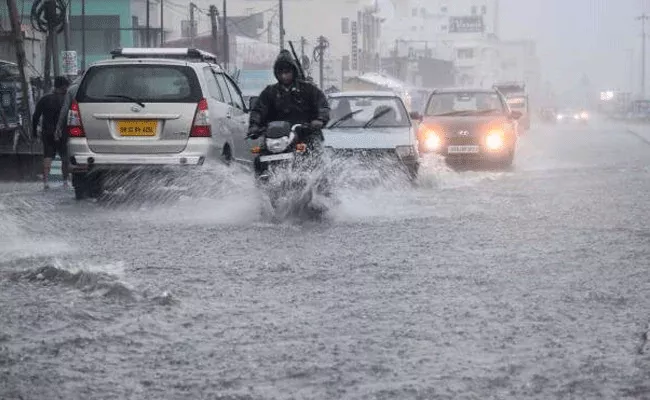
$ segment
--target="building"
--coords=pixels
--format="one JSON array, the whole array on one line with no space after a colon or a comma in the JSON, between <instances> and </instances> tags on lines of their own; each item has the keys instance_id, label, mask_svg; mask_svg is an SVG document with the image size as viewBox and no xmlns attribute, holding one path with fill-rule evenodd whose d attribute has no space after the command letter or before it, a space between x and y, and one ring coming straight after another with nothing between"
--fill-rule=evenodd
<instances>
[{"instance_id":1,"label":"building","mask_svg":"<svg viewBox=\"0 0 650 400\"><path fill-rule=\"evenodd\" d=\"M107 58L111 50L120 47L128 47L133 46L135 33L138 29L134 22L132 3L137 5L138 1L126 0L85 0L85 58L82 49L82 13L80 1L71 1L71 7L69 11L69 49L78 52L78 66L82 69L84 60L86 65ZM19 7L23 24L29 24L33 0L25 0ZM0 2L0 22L4 30L11 30L6 2ZM65 49L65 36L61 33L58 37L58 46L61 51ZM43 70L43 60L39 60L32 66L39 71Z\"/></svg>"},{"instance_id":2,"label":"building","mask_svg":"<svg viewBox=\"0 0 650 400\"><path fill-rule=\"evenodd\" d=\"M499 80L504 81L514 81L525 82L530 96L539 98L544 97L544 90L542 83L540 61L537 55L535 42L528 40L520 40L518 41L502 41L500 45L500 65Z\"/></svg>"},{"instance_id":3,"label":"building","mask_svg":"<svg viewBox=\"0 0 650 400\"><path fill-rule=\"evenodd\" d=\"M340 86L344 75L353 75L378 69L379 65L379 49L380 21L377 15L377 8L373 0L284 0L283 5L283 16L285 31L285 46L288 41L293 41L297 52L309 59L310 71L316 82L320 81L318 62L315 58L314 49L320 36L325 36L328 44L324 60L324 86ZM279 26L279 2L266 0L228 1L227 15L229 36L235 34L277 45L280 43ZM205 13L209 6L208 0L195 0L194 23L189 20L189 4L184 10L174 6L175 13L165 13L165 26L174 27L171 31L165 30L166 39L172 40L189 37L192 32L189 26L194 26L194 33L198 36L209 33L211 29L210 17ZM217 2L220 18L223 14L221 2ZM317 21L313 21L313 16L318 16Z\"/></svg>"},{"instance_id":4,"label":"building","mask_svg":"<svg viewBox=\"0 0 650 400\"><path fill-rule=\"evenodd\" d=\"M431 58L451 61L455 64L456 84L466 86L490 86L498 77L499 61L499 0L393 0L394 9L391 18L384 23L381 50L383 55L395 57L408 57L415 65L418 60Z\"/></svg>"}]
</instances>

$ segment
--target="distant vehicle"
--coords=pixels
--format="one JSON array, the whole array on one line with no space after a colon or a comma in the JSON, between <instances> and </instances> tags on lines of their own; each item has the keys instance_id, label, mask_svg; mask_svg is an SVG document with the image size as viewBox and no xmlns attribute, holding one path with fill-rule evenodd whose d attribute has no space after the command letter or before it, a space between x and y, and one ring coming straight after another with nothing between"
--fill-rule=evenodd
<instances>
[{"instance_id":1,"label":"distant vehicle","mask_svg":"<svg viewBox=\"0 0 650 400\"><path fill-rule=\"evenodd\" d=\"M337 157L355 157L363 161L369 161L396 160L404 166L412 178L417 177L420 165L419 152L417 142L416 124L411 118L402 99L397 94L383 91L351 91L331 94L327 98L332 109L330 122L323 132L325 137L325 144Z\"/></svg>"},{"instance_id":2,"label":"distant vehicle","mask_svg":"<svg viewBox=\"0 0 650 400\"><path fill-rule=\"evenodd\" d=\"M557 121L557 112L555 108L551 107L545 107L540 110L540 118L543 122L550 123L556 123Z\"/></svg>"},{"instance_id":3,"label":"distant vehicle","mask_svg":"<svg viewBox=\"0 0 650 400\"><path fill-rule=\"evenodd\" d=\"M563 109L558 112L556 116L557 123L574 124L587 124L589 120L589 114L587 111L579 109Z\"/></svg>"},{"instance_id":4,"label":"distant vehicle","mask_svg":"<svg viewBox=\"0 0 650 400\"><path fill-rule=\"evenodd\" d=\"M529 99L525 83L521 82L503 82L495 84L495 88L504 95L510 108L519 112L523 115L521 117L518 121L519 126L522 130L526 131L530 129L531 121Z\"/></svg>"},{"instance_id":5,"label":"distant vehicle","mask_svg":"<svg viewBox=\"0 0 650 400\"><path fill-rule=\"evenodd\" d=\"M216 56L196 49L153 48L132 48L112 51L113 59L95 63L85 72L68 115L67 132L69 136L68 147L76 199L99 196L108 177L127 173L135 168L158 171L173 168L188 168L201 166L209 158L221 158L226 162L250 154L245 140L247 128L247 109L238 86L216 63Z\"/></svg>"},{"instance_id":6,"label":"distant vehicle","mask_svg":"<svg viewBox=\"0 0 650 400\"><path fill-rule=\"evenodd\" d=\"M448 162L463 160L476 160L494 162L503 166L510 166L514 160L518 137L516 120L523 114L519 111L512 111L508 108L505 97L495 89L476 89L448 88L434 91L429 97L419 132L419 140L422 152L435 152L445 157Z\"/></svg>"}]
</instances>

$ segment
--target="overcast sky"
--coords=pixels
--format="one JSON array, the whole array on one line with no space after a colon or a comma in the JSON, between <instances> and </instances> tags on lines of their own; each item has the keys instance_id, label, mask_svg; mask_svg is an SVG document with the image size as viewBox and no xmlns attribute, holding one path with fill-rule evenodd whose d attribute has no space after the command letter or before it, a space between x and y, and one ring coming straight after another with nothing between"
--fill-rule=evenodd
<instances>
[{"instance_id":1,"label":"overcast sky","mask_svg":"<svg viewBox=\"0 0 650 400\"><path fill-rule=\"evenodd\" d=\"M630 74L630 57L633 57L633 76L637 86L639 82L641 37L641 23L633 19L645 9L649 11L650 1L646 0L501 0L501 37L506 38L529 38L537 40L545 79L549 80L555 86L575 85L580 79L582 73L586 73L595 88L610 87L629 88L631 83ZM650 32L650 20L647 31Z\"/></svg>"}]
</instances>

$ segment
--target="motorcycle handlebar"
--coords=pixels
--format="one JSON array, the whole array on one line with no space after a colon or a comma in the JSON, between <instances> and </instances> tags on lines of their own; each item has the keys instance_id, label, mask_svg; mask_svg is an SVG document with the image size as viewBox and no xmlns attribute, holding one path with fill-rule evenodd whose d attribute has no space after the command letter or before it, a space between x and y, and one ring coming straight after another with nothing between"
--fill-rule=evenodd
<instances>
[{"instance_id":1,"label":"motorcycle handlebar","mask_svg":"<svg viewBox=\"0 0 650 400\"><path fill-rule=\"evenodd\" d=\"M316 130L316 128L312 127L311 124L305 123L301 124L296 124L292 125L291 130L291 131L296 133L300 133L300 129L308 132L312 132ZM257 133L258 137L262 136L266 133L267 127L262 127ZM250 140L254 140L252 135L249 133L246 137L246 139Z\"/></svg>"}]
</instances>

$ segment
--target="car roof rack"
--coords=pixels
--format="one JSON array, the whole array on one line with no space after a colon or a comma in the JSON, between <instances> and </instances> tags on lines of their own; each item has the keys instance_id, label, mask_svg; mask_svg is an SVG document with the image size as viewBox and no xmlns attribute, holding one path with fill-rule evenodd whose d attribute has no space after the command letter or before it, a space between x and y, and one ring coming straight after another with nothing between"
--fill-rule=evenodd
<instances>
[{"instance_id":1,"label":"car roof rack","mask_svg":"<svg viewBox=\"0 0 650 400\"><path fill-rule=\"evenodd\" d=\"M119 48L110 52L113 59L118 58L162 58L169 59L190 60L213 63L219 65L217 56L211 53L195 48Z\"/></svg>"}]
</instances>

